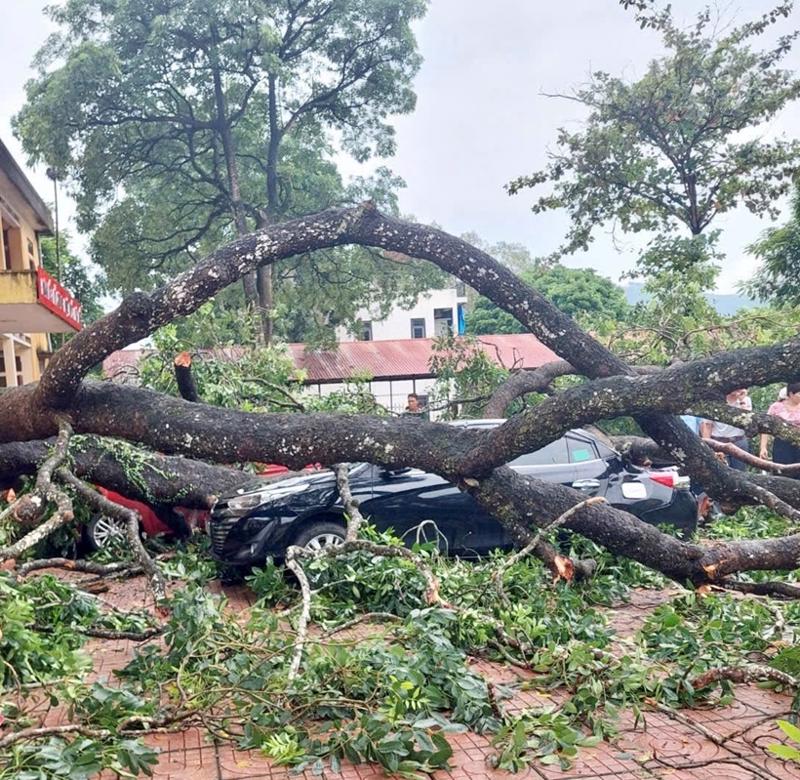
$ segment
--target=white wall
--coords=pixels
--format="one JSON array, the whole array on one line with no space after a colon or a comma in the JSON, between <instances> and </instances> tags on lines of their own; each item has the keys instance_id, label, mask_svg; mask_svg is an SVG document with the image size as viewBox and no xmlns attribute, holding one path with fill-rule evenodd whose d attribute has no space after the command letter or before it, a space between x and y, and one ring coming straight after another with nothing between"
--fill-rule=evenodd
<instances>
[{"instance_id":1,"label":"white wall","mask_svg":"<svg viewBox=\"0 0 800 780\"><path fill-rule=\"evenodd\" d=\"M369 388L378 403L396 413L401 413L406 409L408 393L415 392L422 397L428 395L435 383L435 378L427 379L379 381L373 381L369 383ZM303 395L320 395L325 396L337 391L344 391L347 385L339 383L330 384L313 384L306 387ZM436 416L435 412L432 416Z\"/></svg>"},{"instance_id":2,"label":"white wall","mask_svg":"<svg viewBox=\"0 0 800 780\"><path fill-rule=\"evenodd\" d=\"M448 289L432 290L422 294L410 309L395 308L382 320L378 319L378 312L365 309L359 311L358 318L362 321L372 321L372 339L376 341L383 340L411 339L411 319L425 319L425 337L432 338L436 336L433 310L451 308L453 320L453 330L457 331L457 303L465 304L467 300L466 295L458 297L456 287ZM343 327L337 330L338 341L345 342L359 340L359 336L347 332Z\"/></svg>"}]
</instances>

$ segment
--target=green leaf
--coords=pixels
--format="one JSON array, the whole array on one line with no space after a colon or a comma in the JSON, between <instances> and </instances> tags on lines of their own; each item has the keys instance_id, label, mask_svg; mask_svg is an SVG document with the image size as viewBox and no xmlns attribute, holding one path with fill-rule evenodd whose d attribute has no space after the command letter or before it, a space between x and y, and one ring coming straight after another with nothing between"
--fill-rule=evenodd
<instances>
[{"instance_id":1,"label":"green leaf","mask_svg":"<svg viewBox=\"0 0 800 780\"><path fill-rule=\"evenodd\" d=\"M800 750L787 745L777 744L772 744L767 747L774 754L784 759L796 761L800 761Z\"/></svg>"},{"instance_id":2,"label":"green leaf","mask_svg":"<svg viewBox=\"0 0 800 780\"><path fill-rule=\"evenodd\" d=\"M777 724L782 731L792 740L800 745L800 728L797 726L785 720L778 720Z\"/></svg>"}]
</instances>

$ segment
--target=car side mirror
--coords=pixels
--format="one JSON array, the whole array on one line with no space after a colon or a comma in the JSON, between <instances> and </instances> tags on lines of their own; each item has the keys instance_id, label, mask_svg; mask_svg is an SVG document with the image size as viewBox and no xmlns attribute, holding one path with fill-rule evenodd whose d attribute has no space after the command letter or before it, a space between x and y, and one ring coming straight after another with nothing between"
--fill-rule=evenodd
<instances>
[{"instance_id":1,"label":"car side mirror","mask_svg":"<svg viewBox=\"0 0 800 780\"><path fill-rule=\"evenodd\" d=\"M381 469L380 475L382 479L391 479L400 476L407 473L411 471L411 467L403 467L396 469Z\"/></svg>"}]
</instances>

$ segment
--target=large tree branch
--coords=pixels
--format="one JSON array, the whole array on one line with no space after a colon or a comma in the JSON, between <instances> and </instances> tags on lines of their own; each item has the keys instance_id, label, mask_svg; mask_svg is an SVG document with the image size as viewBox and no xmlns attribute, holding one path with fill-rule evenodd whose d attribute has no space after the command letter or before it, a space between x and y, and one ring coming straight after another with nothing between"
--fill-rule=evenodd
<instances>
[{"instance_id":1,"label":"large tree branch","mask_svg":"<svg viewBox=\"0 0 800 780\"><path fill-rule=\"evenodd\" d=\"M498 464L510 453L543 438L530 417L507 423L492 434L412 421L326 415L252 415L166 398L138 389L80 385L89 369L112 351L141 338L176 317L193 313L206 299L254 268L290 255L348 243L380 247L431 261L490 298L590 379L622 375L618 380L590 386L577 413L578 420L622 412L632 405L642 428L700 478L709 490L752 496L753 484L720 464L706 446L678 420L651 410L670 405L655 386L642 385L632 369L582 330L567 316L488 255L441 231L389 218L368 204L354 209L338 209L276 225L228 245L152 294L129 297L119 309L81 332L56 354L37 389L19 388L4 392L0 406L0 441L52 436L56 414L68 413L78 431L110 434L142 441L169 453L188 452L200 457L227 461L272 460L299 467L310 461L338 462L359 459L385 465L415 465L444 476L472 494L524 541L532 525L540 528L584 498L569 488L523 478L508 468L484 469L479 462L463 480L465 456L486 440L495 443L486 459ZM722 545L707 549L677 541L629 515L609 508L590 507L568 522L569 527L610 548L682 580L704 581L747 568L795 568L799 537ZM745 384L742 369L721 358L713 372L705 362L683 366L679 390L699 391L702 381L711 387ZM750 374L769 379L795 377L798 363L794 343L758 354L776 359L771 366L749 365ZM563 428L564 403L548 417L549 436ZM612 401L588 397L601 388Z\"/></svg>"},{"instance_id":2,"label":"large tree branch","mask_svg":"<svg viewBox=\"0 0 800 780\"><path fill-rule=\"evenodd\" d=\"M533 369L514 372L511 376L494 390L485 408L485 416L491 418L500 418L505 416L508 408L517 398L530 393L546 391L557 377L579 373L568 361L560 360L548 363ZM656 373L662 369L656 366L635 366L634 371L638 374L651 374Z\"/></svg>"},{"instance_id":3,"label":"large tree branch","mask_svg":"<svg viewBox=\"0 0 800 780\"><path fill-rule=\"evenodd\" d=\"M138 294L126 299L118 309L75 336L52 360L37 390L34 404L40 414L66 407L88 371L107 354L145 336L176 317L190 314L211 296L255 268L295 254L351 243L382 248L429 260L472 286L521 322L544 343L565 358L579 371L590 378L634 374L629 366L577 326L573 320L493 258L465 242L436 229L387 217L369 203L350 209L333 209L314 215L276 224L225 246L151 295ZM678 419L648 412L637 417L640 426L660 444L666 447L684 464L691 467L709 487L719 492L742 490L742 477L723 467Z\"/></svg>"},{"instance_id":4,"label":"large tree branch","mask_svg":"<svg viewBox=\"0 0 800 780\"><path fill-rule=\"evenodd\" d=\"M141 540L139 527L140 519L139 514L134 510L111 501L96 491L89 485L76 477L66 469L61 468L57 473L60 480L69 486L88 503L103 514L126 521L127 530L127 540L131 550L149 579L151 588L157 603L161 604L166 598L166 584L163 576L145 548Z\"/></svg>"},{"instance_id":5,"label":"large tree branch","mask_svg":"<svg viewBox=\"0 0 800 780\"><path fill-rule=\"evenodd\" d=\"M189 458L164 455L139 448L135 453L136 468L133 472L130 467L132 451L129 443L90 436L74 438L70 450L70 467L74 474L84 480L118 492L130 498L150 503L185 506L192 508L209 509L218 495L229 491L253 479L252 475L234 468L213 465ZM42 441L14 442L0 444L0 486L11 486L22 474L35 474L55 443L55 438Z\"/></svg>"},{"instance_id":6,"label":"large tree branch","mask_svg":"<svg viewBox=\"0 0 800 780\"><path fill-rule=\"evenodd\" d=\"M506 411L513 401L525 394L544 391L558 377L577 373L569 361L561 360L551 362L531 370L515 372L505 381L494 390L485 408L485 415L490 418L499 418L505 416Z\"/></svg>"},{"instance_id":7,"label":"large tree branch","mask_svg":"<svg viewBox=\"0 0 800 780\"><path fill-rule=\"evenodd\" d=\"M72 427L62 419L58 420L59 431L51 452L46 456L38 470L36 481L33 490L11 504L0 516L1 521L9 514L25 526L35 525L46 513L51 506L55 506L48 520L34 528L12 544L0 549L0 561L14 559L41 541L58 528L70 522L74 517L72 501L68 495L53 482L53 475L67 457Z\"/></svg>"},{"instance_id":8,"label":"large tree branch","mask_svg":"<svg viewBox=\"0 0 800 780\"><path fill-rule=\"evenodd\" d=\"M660 410L680 413L689 410L696 402L709 399L716 400L730 390L752 384L765 384L797 375L800 365L800 339L780 345L734 350L689 363L672 366L656 373L637 377L627 376L596 380L566 390L515 416L488 434L462 462L461 468L464 474L482 475L499 465L552 441L569 429L607 417L642 414Z\"/></svg>"},{"instance_id":9,"label":"large tree branch","mask_svg":"<svg viewBox=\"0 0 800 780\"><path fill-rule=\"evenodd\" d=\"M310 461L335 462L362 460L389 467L409 465L437 473L471 494L523 544L529 540L531 528L543 527L586 497L563 486L521 476L508 467L500 467L481 479L463 478L458 469L462 454L476 445L487 433L409 418L379 418L362 415L255 414L191 403L138 388L103 383L84 387L69 410L77 431L102 432L131 437L168 452L191 452L197 457L234 461L274 461L299 468ZM609 507L591 506L570 520L566 526L618 554L629 557L680 581L703 582L718 579L734 572L756 569L794 569L800 553L800 536L716 545L710 549L677 540L629 514Z\"/></svg>"}]
</instances>

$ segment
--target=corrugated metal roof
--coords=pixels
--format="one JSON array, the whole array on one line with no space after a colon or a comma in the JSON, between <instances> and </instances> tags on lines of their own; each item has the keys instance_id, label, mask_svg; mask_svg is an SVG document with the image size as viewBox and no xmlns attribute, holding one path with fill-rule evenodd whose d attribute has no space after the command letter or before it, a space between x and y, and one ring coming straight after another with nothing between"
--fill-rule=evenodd
<instances>
[{"instance_id":1,"label":"corrugated metal roof","mask_svg":"<svg viewBox=\"0 0 800 780\"><path fill-rule=\"evenodd\" d=\"M399 340L341 342L336 350L307 350L304 344L288 344L296 367L305 371L307 384L340 382L358 376L368 375L377 380L409 378L427 378L433 376L429 365L433 350L434 339L405 339ZM486 355L495 363L509 368L532 369L559 358L532 334L483 335L478 339Z\"/></svg>"},{"instance_id":2,"label":"corrugated metal roof","mask_svg":"<svg viewBox=\"0 0 800 780\"><path fill-rule=\"evenodd\" d=\"M377 381L393 379L417 379L434 377L429 366L433 348L434 339L405 339L395 340L342 342L336 350L308 350L302 342L287 345L296 368L304 371L306 384L336 383L366 375ZM481 335L478 339L486 355L496 364L511 369L532 369L559 358L532 334ZM103 361L103 372L106 377L119 379L134 372L139 360L148 350L134 349L115 352ZM214 350L219 356L237 359L242 356L242 349L238 347Z\"/></svg>"}]
</instances>

